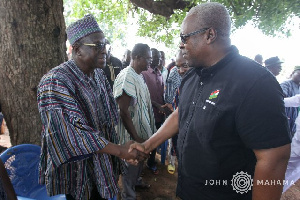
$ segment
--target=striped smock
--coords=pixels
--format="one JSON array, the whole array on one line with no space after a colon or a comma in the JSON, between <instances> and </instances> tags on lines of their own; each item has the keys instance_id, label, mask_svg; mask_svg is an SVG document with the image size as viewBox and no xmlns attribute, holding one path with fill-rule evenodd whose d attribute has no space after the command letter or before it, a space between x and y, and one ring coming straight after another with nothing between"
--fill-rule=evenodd
<instances>
[{"instance_id":1,"label":"striped smock","mask_svg":"<svg viewBox=\"0 0 300 200\"><path fill-rule=\"evenodd\" d=\"M147 86L144 81L142 75L137 74L134 69L130 65L120 72L116 79L114 83L113 90L113 94L116 99L122 95L123 91L129 96L132 97L130 105L128 109L135 128L137 132L138 136L144 139L148 139L156 130L155 125L155 121L149 92ZM120 143L122 144L128 141L133 139L127 131L124 125L120 119L117 128L120 138Z\"/></svg>"},{"instance_id":2,"label":"striped smock","mask_svg":"<svg viewBox=\"0 0 300 200\"><path fill-rule=\"evenodd\" d=\"M118 122L117 106L112 94L110 86L101 69L95 69L92 78L88 77L78 68L72 59L50 70L42 79L38 87L37 101L43 127L42 132L42 148L39 167L39 180L40 184L46 184L47 191L50 196L61 194L70 194L76 199L89 199L93 187L97 187L98 191L103 198L110 198L115 196L119 190L117 183L121 162L119 158L106 154L95 154L110 142L118 144L118 138L114 127Z\"/></svg>"}]
</instances>

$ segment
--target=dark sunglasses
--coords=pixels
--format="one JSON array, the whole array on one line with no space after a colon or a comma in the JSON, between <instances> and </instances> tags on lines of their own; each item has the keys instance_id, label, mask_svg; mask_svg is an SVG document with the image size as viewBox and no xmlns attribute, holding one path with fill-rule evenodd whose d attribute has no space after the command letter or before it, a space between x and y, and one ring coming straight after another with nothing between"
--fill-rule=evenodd
<instances>
[{"instance_id":1,"label":"dark sunglasses","mask_svg":"<svg viewBox=\"0 0 300 200\"><path fill-rule=\"evenodd\" d=\"M105 49L106 45L106 43L100 43L92 44L94 43L89 44L87 43L83 43L83 45L88 46L97 47L95 48L99 51L103 51Z\"/></svg>"},{"instance_id":2,"label":"dark sunglasses","mask_svg":"<svg viewBox=\"0 0 300 200\"><path fill-rule=\"evenodd\" d=\"M189 37L203 32L209 29L210 28L204 28L199 30L186 34L181 34L183 33L180 34L181 40L183 44L186 44L187 38L189 38Z\"/></svg>"}]
</instances>

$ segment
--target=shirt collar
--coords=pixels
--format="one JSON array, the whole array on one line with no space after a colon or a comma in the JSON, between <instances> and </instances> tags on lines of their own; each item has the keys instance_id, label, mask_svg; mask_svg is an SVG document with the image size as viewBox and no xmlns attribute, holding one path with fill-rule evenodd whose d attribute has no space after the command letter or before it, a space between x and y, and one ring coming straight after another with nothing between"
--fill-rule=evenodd
<instances>
[{"instance_id":1,"label":"shirt collar","mask_svg":"<svg viewBox=\"0 0 300 200\"><path fill-rule=\"evenodd\" d=\"M218 62L212 66L207 68L200 67L195 69L196 73L200 76L202 76L206 74L212 74L216 71L220 69L226 65L230 60L240 54L237 48L233 45L232 45L229 50L226 56L223 58Z\"/></svg>"},{"instance_id":2,"label":"shirt collar","mask_svg":"<svg viewBox=\"0 0 300 200\"><path fill-rule=\"evenodd\" d=\"M150 67L149 66L148 70L150 73L159 74L160 75L161 74L160 70L156 67L154 69Z\"/></svg>"}]
</instances>

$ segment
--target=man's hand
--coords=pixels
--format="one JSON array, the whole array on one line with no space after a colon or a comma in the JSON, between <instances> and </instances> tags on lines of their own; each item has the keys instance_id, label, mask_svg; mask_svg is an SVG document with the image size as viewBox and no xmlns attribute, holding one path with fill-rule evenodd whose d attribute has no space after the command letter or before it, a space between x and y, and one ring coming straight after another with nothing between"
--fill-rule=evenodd
<instances>
[{"instance_id":1,"label":"man's hand","mask_svg":"<svg viewBox=\"0 0 300 200\"><path fill-rule=\"evenodd\" d=\"M171 104L164 104L166 105L161 105L161 109L160 110L162 109L162 112L168 116L169 115L174 111Z\"/></svg>"},{"instance_id":2,"label":"man's hand","mask_svg":"<svg viewBox=\"0 0 300 200\"><path fill-rule=\"evenodd\" d=\"M162 105L154 101L152 101L152 105L154 105L159 111L159 113L164 113L162 114L170 115L172 112L173 111L169 108L170 107L165 105L167 104L163 105Z\"/></svg>"},{"instance_id":3,"label":"man's hand","mask_svg":"<svg viewBox=\"0 0 300 200\"><path fill-rule=\"evenodd\" d=\"M169 103L165 103L167 104L161 106L162 108L166 108L165 107L169 108L169 110L173 112L174 110L172 106L173 105Z\"/></svg>"},{"instance_id":4,"label":"man's hand","mask_svg":"<svg viewBox=\"0 0 300 200\"><path fill-rule=\"evenodd\" d=\"M143 161L148 158L148 155L142 151L138 151L137 149L130 149L131 145L135 143L134 141L130 141L123 145L121 145L122 148L120 157L124 159L131 164L137 164L139 162Z\"/></svg>"},{"instance_id":5,"label":"man's hand","mask_svg":"<svg viewBox=\"0 0 300 200\"><path fill-rule=\"evenodd\" d=\"M135 142L131 144L129 148L129 152L136 150L139 150L137 151L142 152L148 154L151 152L149 151L147 151L144 144L143 143L139 143Z\"/></svg>"}]
</instances>

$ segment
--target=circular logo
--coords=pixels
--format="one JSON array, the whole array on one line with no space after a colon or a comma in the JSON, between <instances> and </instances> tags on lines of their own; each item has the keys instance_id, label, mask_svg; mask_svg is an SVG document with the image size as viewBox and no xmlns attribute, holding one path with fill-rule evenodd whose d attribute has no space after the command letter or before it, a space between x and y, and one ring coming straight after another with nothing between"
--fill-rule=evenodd
<instances>
[{"instance_id":1,"label":"circular logo","mask_svg":"<svg viewBox=\"0 0 300 200\"><path fill-rule=\"evenodd\" d=\"M251 190L253 179L252 181L251 176L246 173L248 172L245 172L241 171L236 173L231 180L232 184L231 184L233 188L236 192L241 194L246 193L250 190Z\"/></svg>"}]
</instances>

